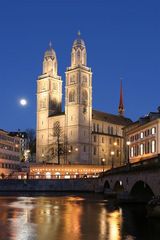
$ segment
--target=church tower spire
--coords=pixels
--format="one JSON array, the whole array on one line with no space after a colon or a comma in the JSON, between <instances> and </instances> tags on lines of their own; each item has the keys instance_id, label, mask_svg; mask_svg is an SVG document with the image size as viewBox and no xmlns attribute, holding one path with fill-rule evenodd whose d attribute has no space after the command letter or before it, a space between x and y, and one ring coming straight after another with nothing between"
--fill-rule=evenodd
<instances>
[{"instance_id":1,"label":"church tower spire","mask_svg":"<svg viewBox=\"0 0 160 240\"><path fill-rule=\"evenodd\" d=\"M124 116L124 111L125 111L124 107L123 98L123 92L122 85L122 81L121 79L120 86L120 98L118 110L120 116Z\"/></svg>"},{"instance_id":2,"label":"church tower spire","mask_svg":"<svg viewBox=\"0 0 160 240\"><path fill-rule=\"evenodd\" d=\"M48 48L44 55L43 66L43 74L49 73L48 74L51 76L57 76L57 61L56 54L53 48L52 49L52 44L50 41L49 46L49 50Z\"/></svg>"},{"instance_id":3,"label":"church tower spire","mask_svg":"<svg viewBox=\"0 0 160 240\"><path fill-rule=\"evenodd\" d=\"M74 42L72 47L71 58L71 67L83 66L87 66L87 56L85 44L83 40L82 38L81 40L81 34L79 30L77 34L77 38Z\"/></svg>"},{"instance_id":4,"label":"church tower spire","mask_svg":"<svg viewBox=\"0 0 160 240\"><path fill-rule=\"evenodd\" d=\"M79 31L77 38L74 41L72 46L71 57L71 66L67 68L66 75L66 87L65 104L66 124L67 128L66 129L66 134L68 141L69 147L70 145L73 150L70 155L70 163L90 164L92 160L91 153L91 140L92 134L91 136L92 128L92 75L91 68L87 67L86 54L87 56L85 43L81 36Z\"/></svg>"},{"instance_id":5,"label":"church tower spire","mask_svg":"<svg viewBox=\"0 0 160 240\"><path fill-rule=\"evenodd\" d=\"M38 161L42 162L44 159L44 155L46 156L48 150L49 142L48 138L45 136L49 136L49 128L51 128L50 121L49 122L50 117L61 113L62 97L62 82L61 78L58 74L57 66L58 66L55 50L52 48L52 44L50 43L48 48L45 52L43 62L42 74L38 77L37 84L37 119L36 136L37 142L36 140L37 148L36 146L37 151L36 156Z\"/></svg>"}]
</instances>

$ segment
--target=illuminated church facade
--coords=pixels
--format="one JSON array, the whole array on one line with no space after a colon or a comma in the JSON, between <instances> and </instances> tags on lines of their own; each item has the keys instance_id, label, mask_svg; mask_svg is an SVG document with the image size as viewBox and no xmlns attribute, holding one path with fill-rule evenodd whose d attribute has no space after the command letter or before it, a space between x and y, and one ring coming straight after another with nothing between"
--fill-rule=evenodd
<instances>
[{"instance_id":1,"label":"illuminated church facade","mask_svg":"<svg viewBox=\"0 0 160 240\"><path fill-rule=\"evenodd\" d=\"M79 35L73 43L71 54L71 65L66 69L65 90L65 109L63 113L62 108L62 80L58 73L58 64L56 54L51 45L44 55L42 74L38 77L37 84L37 122L36 137L37 141L36 152L36 162L50 162L64 164L94 164L99 165L104 164L110 166L112 165L117 166L123 164L124 154L124 148L123 127L127 125L131 122L130 119L124 117L124 111L122 91L122 86L121 91L119 109L119 114L115 115L93 110L92 105L92 73L91 68L87 66L87 56L86 47L84 42ZM59 162L57 162L57 143L60 146L65 145L65 149L59 149ZM61 134L57 142L57 136L54 132L56 127L60 128Z\"/></svg>"}]
</instances>

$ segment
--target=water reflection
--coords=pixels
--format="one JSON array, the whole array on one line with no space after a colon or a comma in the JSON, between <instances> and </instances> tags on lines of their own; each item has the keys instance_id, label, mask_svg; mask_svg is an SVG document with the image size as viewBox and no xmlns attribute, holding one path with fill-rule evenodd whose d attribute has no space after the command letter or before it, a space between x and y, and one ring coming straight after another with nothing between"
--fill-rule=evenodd
<instances>
[{"instance_id":1,"label":"water reflection","mask_svg":"<svg viewBox=\"0 0 160 240\"><path fill-rule=\"evenodd\" d=\"M106 201L103 196L95 195L86 195L76 196L71 195L67 196L16 197L0 197L0 240L62 240L136 240L147 240L151 239L155 240L159 240L160 232L160 222L156 220L148 220L145 216L145 212L141 206L138 208L134 206L124 206L120 208L112 201Z\"/></svg>"},{"instance_id":2,"label":"water reflection","mask_svg":"<svg viewBox=\"0 0 160 240\"><path fill-rule=\"evenodd\" d=\"M121 222L121 216L120 211L117 210L113 212L108 215L109 231L109 239L113 239L120 240L120 236Z\"/></svg>"}]
</instances>

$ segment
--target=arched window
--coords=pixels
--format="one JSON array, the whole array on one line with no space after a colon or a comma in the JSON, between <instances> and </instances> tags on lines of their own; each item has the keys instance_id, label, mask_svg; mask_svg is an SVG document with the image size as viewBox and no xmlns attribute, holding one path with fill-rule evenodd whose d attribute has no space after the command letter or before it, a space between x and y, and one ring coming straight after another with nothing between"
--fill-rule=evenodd
<instances>
[{"instance_id":1,"label":"arched window","mask_svg":"<svg viewBox=\"0 0 160 240\"><path fill-rule=\"evenodd\" d=\"M144 153L144 144L140 144L140 155L143 155Z\"/></svg>"},{"instance_id":2,"label":"arched window","mask_svg":"<svg viewBox=\"0 0 160 240\"><path fill-rule=\"evenodd\" d=\"M75 82L75 75L72 75L70 78L70 84L74 84Z\"/></svg>"},{"instance_id":3,"label":"arched window","mask_svg":"<svg viewBox=\"0 0 160 240\"><path fill-rule=\"evenodd\" d=\"M60 125L60 123L61 122L57 121L53 124L53 136L60 137L61 133L62 133L62 129Z\"/></svg>"},{"instance_id":4,"label":"arched window","mask_svg":"<svg viewBox=\"0 0 160 240\"><path fill-rule=\"evenodd\" d=\"M75 64L75 55L76 54L72 53L72 65Z\"/></svg>"},{"instance_id":5,"label":"arched window","mask_svg":"<svg viewBox=\"0 0 160 240\"><path fill-rule=\"evenodd\" d=\"M88 94L86 90L83 90L82 93L82 104L85 104L86 106L88 99Z\"/></svg>"},{"instance_id":6,"label":"arched window","mask_svg":"<svg viewBox=\"0 0 160 240\"><path fill-rule=\"evenodd\" d=\"M46 172L46 179L51 179L51 173L50 172Z\"/></svg>"},{"instance_id":7,"label":"arched window","mask_svg":"<svg viewBox=\"0 0 160 240\"><path fill-rule=\"evenodd\" d=\"M46 98L42 99L40 101L40 110L42 108L46 108Z\"/></svg>"},{"instance_id":8,"label":"arched window","mask_svg":"<svg viewBox=\"0 0 160 240\"><path fill-rule=\"evenodd\" d=\"M83 74L82 80L83 81L81 81L83 86L86 86L87 84L87 77L84 75Z\"/></svg>"},{"instance_id":9,"label":"arched window","mask_svg":"<svg viewBox=\"0 0 160 240\"><path fill-rule=\"evenodd\" d=\"M69 93L69 102L75 102L75 90L71 90Z\"/></svg>"},{"instance_id":10,"label":"arched window","mask_svg":"<svg viewBox=\"0 0 160 240\"><path fill-rule=\"evenodd\" d=\"M57 90L58 88L58 87L57 83L53 83L53 90Z\"/></svg>"},{"instance_id":11,"label":"arched window","mask_svg":"<svg viewBox=\"0 0 160 240\"><path fill-rule=\"evenodd\" d=\"M156 152L156 141L154 140L152 140L151 145L151 152L154 153Z\"/></svg>"},{"instance_id":12,"label":"arched window","mask_svg":"<svg viewBox=\"0 0 160 240\"><path fill-rule=\"evenodd\" d=\"M85 48L82 52L82 64L85 65L86 65L86 53Z\"/></svg>"},{"instance_id":13,"label":"arched window","mask_svg":"<svg viewBox=\"0 0 160 240\"><path fill-rule=\"evenodd\" d=\"M80 59L80 51L78 49L77 54L77 58L79 62Z\"/></svg>"}]
</instances>

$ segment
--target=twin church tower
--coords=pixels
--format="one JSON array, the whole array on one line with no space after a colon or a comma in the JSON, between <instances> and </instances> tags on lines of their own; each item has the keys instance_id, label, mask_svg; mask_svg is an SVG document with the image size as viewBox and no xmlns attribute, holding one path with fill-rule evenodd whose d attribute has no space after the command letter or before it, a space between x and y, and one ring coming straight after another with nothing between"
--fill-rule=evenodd
<instances>
[{"instance_id":1,"label":"twin church tower","mask_svg":"<svg viewBox=\"0 0 160 240\"><path fill-rule=\"evenodd\" d=\"M56 149L57 147L57 137L54 131L56 125L60 128L61 134L59 141L59 144L64 144L66 141L66 159L61 155L60 163L91 164L98 164L98 155L96 162L93 162L93 145L92 143L93 139L92 135L93 131L93 116L97 115L92 111L92 71L87 65L87 56L85 44L79 33L77 38L73 44L71 54L71 66L66 69L65 98L65 112L62 112L62 80L58 73L58 64L56 54L50 44L49 48L45 53L43 63L43 73L38 77L37 84L37 129L36 133L37 145L36 150L37 154L36 156L37 162L51 161L52 162L57 163ZM120 112L119 118L126 120L122 115L124 110L123 108L122 94L121 97L121 104L119 108ZM52 154L50 154L50 149L52 146Z\"/></svg>"}]
</instances>

